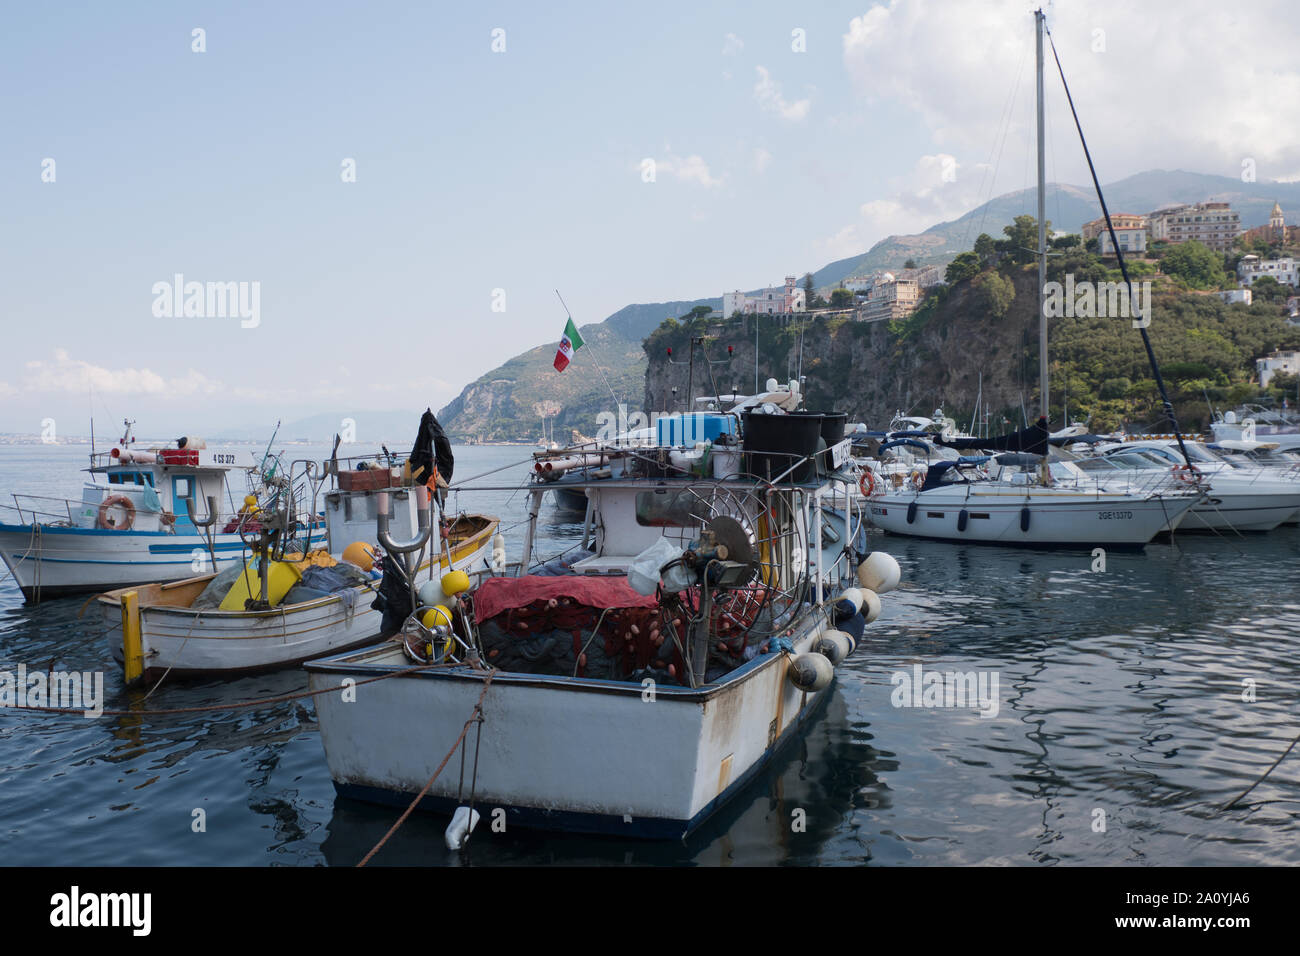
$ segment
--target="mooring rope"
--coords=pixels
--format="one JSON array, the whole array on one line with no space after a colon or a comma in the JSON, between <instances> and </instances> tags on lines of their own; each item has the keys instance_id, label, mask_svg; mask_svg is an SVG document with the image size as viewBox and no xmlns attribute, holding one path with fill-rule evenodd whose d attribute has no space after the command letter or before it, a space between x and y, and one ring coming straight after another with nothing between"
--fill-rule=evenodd
<instances>
[{"instance_id":1,"label":"mooring rope","mask_svg":"<svg viewBox=\"0 0 1300 956\"><path fill-rule=\"evenodd\" d=\"M489 686L498 671L494 668L488 673L478 700L471 715L466 721L459 736L433 774L408 807L388 831L357 865L358 869L365 866L407 819L426 794L465 738L471 725L482 716L482 704Z\"/></svg>"},{"instance_id":2,"label":"mooring rope","mask_svg":"<svg viewBox=\"0 0 1300 956\"><path fill-rule=\"evenodd\" d=\"M1296 746L1300 741L1300 735L1297 735L1283 752L1265 772L1253 784L1227 804L1219 809L1224 810L1230 809L1238 803L1268 777L1271 773Z\"/></svg>"}]
</instances>

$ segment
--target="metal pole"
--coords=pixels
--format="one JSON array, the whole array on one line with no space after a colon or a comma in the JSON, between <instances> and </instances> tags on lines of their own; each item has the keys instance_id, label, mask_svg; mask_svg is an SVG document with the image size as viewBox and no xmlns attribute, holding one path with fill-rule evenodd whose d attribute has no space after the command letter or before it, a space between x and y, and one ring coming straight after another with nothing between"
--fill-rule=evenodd
<instances>
[{"instance_id":1,"label":"metal pole","mask_svg":"<svg viewBox=\"0 0 1300 956\"><path fill-rule=\"evenodd\" d=\"M1047 326L1045 304L1046 262L1047 258L1045 214L1045 138L1043 52L1043 31L1045 16L1040 8L1035 12L1036 24L1037 84L1037 164L1038 186L1037 206L1038 226L1038 311L1039 317L1041 413L1044 418L1048 417L1049 401Z\"/></svg>"}]
</instances>

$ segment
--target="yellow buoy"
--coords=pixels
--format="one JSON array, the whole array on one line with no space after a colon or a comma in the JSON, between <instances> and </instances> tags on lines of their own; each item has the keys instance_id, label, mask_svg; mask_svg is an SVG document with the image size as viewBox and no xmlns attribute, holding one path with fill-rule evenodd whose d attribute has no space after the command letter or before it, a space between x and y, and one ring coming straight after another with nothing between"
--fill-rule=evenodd
<instances>
[{"instance_id":1,"label":"yellow buoy","mask_svg":"<svg viewBox=\"0 0 1300 956\"><path fill-rule=\"evenodd\" d=\"M442 576L441 581L441 586L444 594L451 596L461 593L469 589L470 584L468 574L462 570L454 570Z\"/></svg>"},{"instance_id":2,"label":"yellow buoy","mask_svg":"<svg viewBox=\"0 0 1300 956\"><path fill-rule=\"evenodd\" d=\"M355 565L364 571L369 572L373 567L375 555L373 547L364 542L354 542L346 546L342 554L343 560Z\"/></svg>"},{"instance_id":3,"label":"yellow buoy","mask_svg":"<svg viewBox=\"0 0 1300 956\"><path fill-rule=\"evenodd\" d=\"M243 506L242 511L247 512L256 511L258 504L258 500L255 495L249 494L243 500Z\"/></svg>"},{"instance_id":4,"label":"yellow buoy","mask_svg":"<svg viewBox=\"0 0 1300 956\"><path fill-rule=\"evenodd\" d=\"M425 611L421 618L421 623L427 628L432 628L439 625L448 626L452 625L452 619L450 611L444 606L438 605Z\"/></svg>"}]
</instances>

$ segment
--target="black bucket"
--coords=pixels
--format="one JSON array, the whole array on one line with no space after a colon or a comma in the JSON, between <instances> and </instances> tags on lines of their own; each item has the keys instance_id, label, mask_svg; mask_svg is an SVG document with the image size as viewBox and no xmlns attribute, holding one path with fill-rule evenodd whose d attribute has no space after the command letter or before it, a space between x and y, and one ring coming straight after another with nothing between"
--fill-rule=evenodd
<instances>
[{"instance_id":1,"label":"black bucket","mask_svg":"<svg viewBox=\"0 0 1300 956\"><path fill-rule=\"evenodd\" d=\"M744 471L769 480L778 478L800 462L782 481L803 482L814 477L815 465L811 457L817 452L818 440L821 436L823 416L819 413L799 412L787 414L770 414L747 410L743 417L743 431Z\"/></svg>"},{"instance_id":2,"label":"black bucket","mask_svg":"<svg viewBox=\"0 0 1300 956\"><path fill-rule=\"evenodd\" d=\"M820 471L824 474L829 474L834 470L833 463L829 450L844 439L847 421L847 412L825 412L812 414L822 414L822 422L819 436L825 441L826 452L818 455Z\"/></svg>"}]
</instances>

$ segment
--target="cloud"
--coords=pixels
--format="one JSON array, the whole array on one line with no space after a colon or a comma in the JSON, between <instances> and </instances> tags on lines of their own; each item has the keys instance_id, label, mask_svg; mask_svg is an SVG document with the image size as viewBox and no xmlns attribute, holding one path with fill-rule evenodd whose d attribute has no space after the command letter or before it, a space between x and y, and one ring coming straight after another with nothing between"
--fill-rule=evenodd
<instances>
[{"instance_id":1,"label":"cloud","mask_svg":"<svg viewBox=\"0 0 1300 956\"><path fill-rule=\"evenodd\" d=\"M758 80L754 88L754 96L756 101L763 110L775 113L790 121L802 121L808 114L811 103L810 99L804 99L791 103L786 101L782 94L779 85L772 79L768 70L762 66L756 66Z\"/></svg>"},{"instance_id":2,"label":"cloud","mask_svg":"<svg viewBox=\"0 0 1300 956\"><path fill-rule=\"evenodd\" d=\"M967 170L948 152L920 156L906 175L890 182L887 195L865 201L859 207L857 220L817 243L818 250L840 257L864 252L877 241L890 235L908 235L920 232L936 223L957 218L979 204L981 184L986 167L980 163Z\"/></svg>"},{"instance_id":3,"label":"cloud","mask_svg":"<svg viewBox=\"0 0 1300 956\"><path fill-rule=\"evenodd\" d=\"M83 395L91 388L102 394L187 396L219 393L222 389L222 384L191 368L181 377L165 378L149 369L124 368L111 369L73 358L63 349L55 349L52 361L34 360L26 363L23 384L25 390L31 392L63 392Z\"/></svg>"},{"instance_id":4,"label":"cloud","mask_svg":"<svg viewBox=\"0 0 1300 956\"><path fill-rule=\"evenodd\" d=\"M753 157L754 166L757 172L761 173L765 171L770 164L772 158L772 154L764 148L759 147L754 150Z\"/></svg>"},{"instance_id":5,"label":"cloud","mask_svg":"<svg viewBox=\"0 0 1300 956\"><path fill-rule=\"evenodd\" d=\"M722 185L726 176L718 177L713 176L706 161L696 153L683 158L667 149L663 157L654 160L656 176L669 176L681 182L690 183L710 188ZM642 163L638 163L634 166L639 174L642 170Z\"/></svg>"},{"instance_id":6,"label":"cloud","mask_svg":"<svg viewBox=\"0 0 1300 956\"><path fill-rule=\"evenodd\" d=\"M743 40L733 33L726 33L722 49L722 55L732 56L737 55L743 50L744 44Z\"/></svg>"},{"instance_id":7,"label":"cloud","mask_svg":"<svg viewBox=\"0 0 1300 956\"><path fill-rule=\"evenodd\" d=\"M1255 158L1263 180L1300 168L1300 125L1279 121L1279 105L1300 101L1300 68L1293 59L1268 55L1278 45L1278 23L1293 21L1291 8L1276 3L1243 9L1209 0L1133 5L1112 0L1053 6L1047 17L1091 147L1105 178L1112 179L1150 168L1186 168L1237 176L1244 158ZM1007 149L1027 142L1033 150L1033 17L1024 0L988 0L975 8L946 0L894 0L852 19L842 39L842 62L864 102L894 104L921 116L936 144L953 153L988 157L1016 85ZM1063 178L1081 180L1086 171L1049 44L1045 53L1049 139Z\"/></svg>"}]
</instances>

